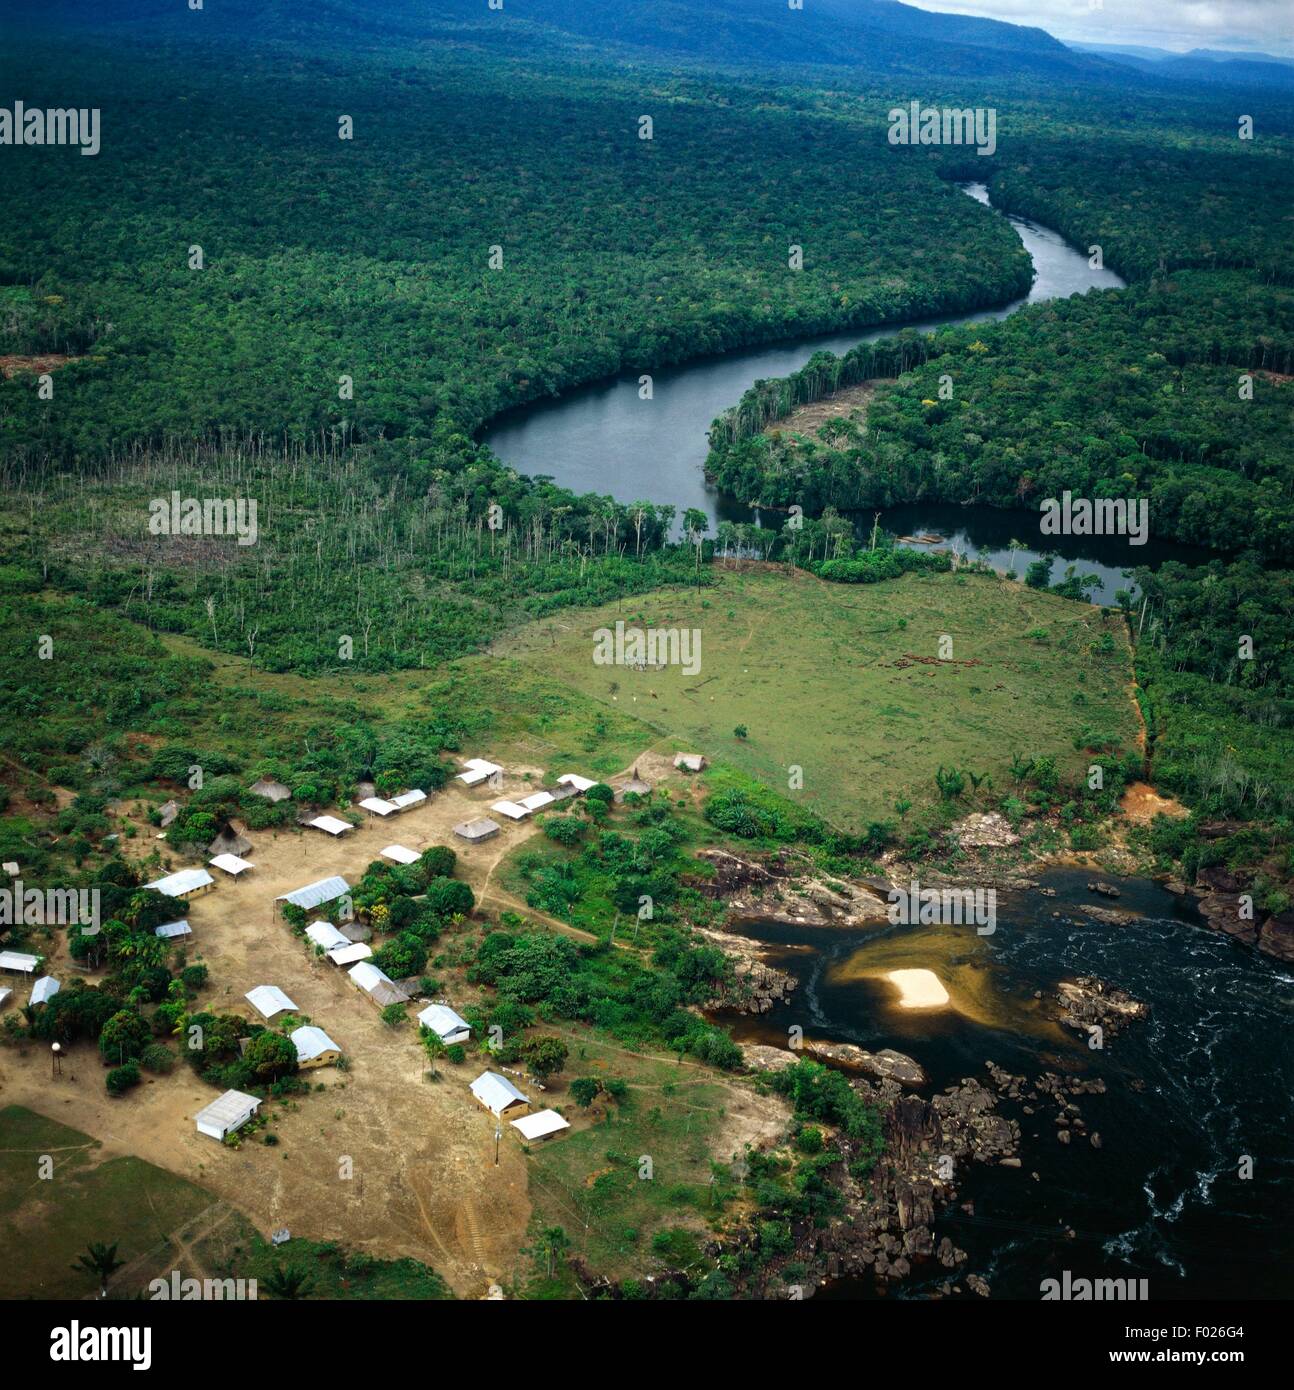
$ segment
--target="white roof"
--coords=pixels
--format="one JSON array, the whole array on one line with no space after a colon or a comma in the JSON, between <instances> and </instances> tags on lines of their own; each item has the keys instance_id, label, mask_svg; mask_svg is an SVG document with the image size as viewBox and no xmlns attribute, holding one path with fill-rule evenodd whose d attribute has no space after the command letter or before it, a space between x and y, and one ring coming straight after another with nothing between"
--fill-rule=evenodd
<instances>
[{"instance_id":1,"label":"white roof","mask_svg":"<svg viewBox=\"0 0 1294 1390\"><path fill-rule=\"evenodd\" d=\"M365 943L359 942L328 949L326 953L329 960L337 966L346 966L365 960L373 954L371 948Z\"/></svg>"},{"instance_id":2,"label":"white roof","mask_svg":"<svg viewBox=\"0 0 1294 1390\"><path fill-rule=\"evenodd\" d=\"M470 841L479 838L487 838L500 830L499 825L485 817L480 818L454 826L454 833Z\"/></svg>"},{"instance_id":3,"label":"white roof","mask_svg":"<svg viewBox=\"0 0 1294 1390\"><path fill-rule=\"evenodd\" d=\"M530 814L530 809L522 805L506 799L496 802L491 806L491 810L515 820L523 819Z\"/></svg>"},{"instance_id":4,"label":"white roof","mask_svg":"<svg viewBox=\"0 0 1294 1390\"><path fill-rule=\"evenodd\" d=\"M256 867L251 863L231 853L222 853L213 858L208 862L213 866L219 868L235 876L247 870Z\"/></svg>"},{"instance_id":5,"label":"white roof","mask_svg":"<svg viewBox=\"0 0 1294 1390\"><path fill-rule=\"evenodd\" d=\"M419 789L410 789L391 799L398 809L402 810L418 804L426 800L426 793Z\"/></svg>"},{"instance_id":6,"label":"white roof","mask_svg":"<svg viewBox=\"0 0 1294 1390\"><path fill-rule=\"evenodd\" d=\"M170 939L191 935L191 928L187 919L181 919L176 921L160 925L155 930L155 936Z\"/></svg>"},{"instance_id":7,"label":"white roof","mask_svg":"<svg viewBox=\"0 0 1294 1390\"><path fill-rule=\"evenodd\" d=\"M458 779L470 786L475 786L495 775L504 772L501 767L486 760L474 758L464 760L464 764L469 771L459 775Z\"/></svg>"},{"instance_id":8,"label":"white roof","mask_svg":"<svg viewBox=\"0 0 1294 1390\"><path fill-rule=\"evenodd\" d=\"M0 987L0 1005L4 1004L12 994L12 989L5 987Z\"/></svg>"},{"instance_id":9,"label":"white roof","mask_svg":"<svg viewBox=\"0 0 1294 1390\"><path fill-rule=\"evenodd\" d=\"M0 951L0 969L15 970L30 973L36 969L39 963L39 956L11 950Z\"/></svg>"},{"instance_id":10,"label":"white roof","mask_svg":"<svg viewBox=\"0 0 1294 1390\"><path fill-rule=\"evenodd\" d=\"M381 856L399 864L408 865L418 862L420 856L418 852L398 844L394 844L386 847L380 852Z\"/></svg>"},{"instance_id":11,"label":"white roof","mask_svg":"<svg viewBox=\"0 0 1294 1390\"><path fill-rule=\"evenodd\" d=\"M473 1082L470 1088L473 1094L488 1109L497 1116L508 1106L518 1101L528 1104L528 1098L507 1078L495 1072L486 1071Z\"/></svg>"},{"instance_id":12,"label":"white roof","mask_svg":"<svg viewBox=\"0 0 1294 1390\"><path fill-rule=\"evenodd\" d=\"M61 985L57 979L49 976L43 976L35 982L32 988L30 999L30 1003L34 1004L46 1002L60 991Z\"/></svg>"},{"instance_id":13,"label":"white roof","mask_svg":"<svg viewBox=\"0 0 1294 1390\"><path fill-rule=\"evenodd\" d=\"M5 872L12 876L17 876L20 871L19 864L15 861L5 861L2 866Z\"/></svg>"},{"instance_id":14,"label":"white roof","mask_svg":"<svg viewBox=\"0 0 1294 1390\"><path fill-rule=\"evenodd\" d=\"M354 965L348 972L349 976L361 988L370 993L377 987L384 983L395 988L394 983L383 971L366 960Z\"/></svg>"},{"instance_id":15,"label":"white roof","mask_svg":"<svg viewBox=\"0 0 1294 1390\"><path fill-rule=\"evenodd\" d=\"M297 1028L289 1035L296 1048L299 1061L309 1061L330 1051L340 1052L340 1047L320 1028L311 1024Z\"/></svg>"},{"instance_id":16,"label":"white roof","mask_svg":"<svg viewBox=\"0 0 1294 1390\"><path fill-rule=\"evenodd\" d=\"M450 1007L438 1004L431 1004L417 1015L418 1022L428 1028L442 1038L461 1030L470 1030L470 1025Z\"/></svg>"},{"instance_id":17,"label":"white roof","mask_svg":"<svg viewBox=\"0 0 1294 1390\"><path fill-rule=\"evenodd\" d=\"M511 1122L512 1126L518 1129L524 1138L531 1140L544 1138L570 1127L570 1123L554 1110L548 1109L537 1113L525 1116Z\"/></svg>"},{"instance_id":18,"label":"white roof","mask_svg":"<svg viewBox=\"0 0 1294 1390\"><path fill-rule=\"evenodd\" d=\"M541 790L523 799L519 804L529 812L534 811L553 803L555 799L551 793Z\"/></svg>"},{"instance_id":19,"label":"white roof","mask_svg":"<svg viewBox=\"0 0 1294 1390\"><path fill-rule=\"evenodd\" d=\"M597 784L594 780L574 773L562 775L557 779L560 784L571 786L578 792L584 792Z\"/></svg>"},{"instance_id":20,"label":"white roof","mask_svg":"<svg viewBox=\"0 0 1294 1390\"><path fill-rule=\"evenodd\" d=\"M214 883L212 876L204 868L192 868L182 870L155 880L143 886L169 896L177 897Z\"/></svg>"},{"instance_id":21,"label":"white roof","mask_svg":"<svg viewBox=\"0 0 1294 1390\"><path fill-rule=\"evenodd\" d=\"M392 802L378 797L374 796L365 798L358 803L360 807L382 816L390 815L398 809Z\"/></svg>"},{"instance_id":22,"label":"white roof","mask_svg":"<svg viewBox=\"0 0 1294 1390\"><path fill-rule=\"evenodd\" d=\"M259 1099L236 1090L228 1090L198 1113L194 1120L199 1124L205 1122L212 1126L224 1129L237 1124L256 1111L261 1103Z\"/></svg>"},{"instance_id":23,"label":"white roof","mask_svg":"<svg viewBox=\"0 0 1294 1390\"><path fill-rule=\"evenodd\" d=\"M328 815L321 815L308 822L308 826L319 829L334 836L340 835L354 828L350 823Z\"/></svg>"},{"instance_id":24,"label":"white roof","mask_svg":"<svg viewBox=\"0 0 1294 1390\"><path fill-rule=\"evenodd\" d=\"M248 992L245 996L264 1017L270 1018L282 1011L295 1011L297 1006L281 989L272 985L261 985Z\"/></svg>"},{"instance_id":25,"label":"white roof","mask_svg":"<svg viewBox=\"0 0 1294 1390\"><path fill-rule=\"evenodd\" d=\"M314 882L291 892L279 895L276 901L287 901L305 910L309 910L349 892L350 886L345 878L335 875Z\"/></svg>"},{"instance_id":26,"label":"white roof","mask_svg":"<svg viewBox=\"0 0 1294 1390\"><path fill-rule=\"evenodd\" d=\"M324 921L317 921L307 926L306 933L307 938L327 951L350 944L349 939L332 924Z\"/></svg>"}]
</instances>

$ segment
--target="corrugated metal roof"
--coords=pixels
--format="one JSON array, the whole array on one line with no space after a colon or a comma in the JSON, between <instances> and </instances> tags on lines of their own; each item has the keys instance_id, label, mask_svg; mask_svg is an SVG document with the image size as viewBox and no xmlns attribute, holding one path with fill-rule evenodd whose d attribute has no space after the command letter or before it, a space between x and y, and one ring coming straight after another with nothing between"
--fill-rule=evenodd
<instances>
[{"instance_id":1,"label":"corrugated metal roof","mask_svg":"<svg viewBox=\"0 0 1294 1390\"><path fill-rule=\"evenodd\" d=\"M307 910L346 894L350 891L350 886L345 878L335 875L314 882L291 892L279 895L276 901L286 901Z\"/></svg>"}]
</instances>

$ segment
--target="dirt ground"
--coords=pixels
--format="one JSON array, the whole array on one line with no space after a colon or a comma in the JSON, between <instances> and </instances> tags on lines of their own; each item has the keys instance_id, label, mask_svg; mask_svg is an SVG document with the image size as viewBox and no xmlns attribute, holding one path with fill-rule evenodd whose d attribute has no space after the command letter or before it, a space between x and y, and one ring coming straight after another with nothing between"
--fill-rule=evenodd
<instances>
[{"instance_id":1,"label":"dirt ground","mask_svg":"<svg viewBox=\"0 0 1294 1390\"><path fill-rule=\"evenodd\" d=\"M842 418L861 423L865 422L867 407L880 385L892 383L895 379L871 379L799 407L788 416L769 425L766 430L769 434L779 431L811 435L829 419Z\"/></svg>"},{"instance_id":2,"label":"dirt ground","mask_svg":"<svg viewBox=\"0 0 1294 1390\"><path fill-rule=\"evenodd\" d=\"M410 1256L432 1265L461 1297L482 1297L491 1282L510 1275L530 1217L526 1167L515 1133L506 1127L497 1168L494 1163L494 1120L469 1094L475 1064L441 1066L442 1081L429 1084L414 1025L391 1029L342 971L309 955L275 911L276 895L337 872L354 884L383 847L394 842L419 851L433 844L451 844L459 857L458 872L482 900L525 908L492 887L492 876L502 858L538 829L533 822L508 823L492 841L470 847L451 835L452 825L488 812L491 801L532 790L521 779L508 779L502 791L465 788L456 781L411 812L374 820L336 840L318 831L254 832L248 858L256 867L237 881L215 871L218 888L179 909L193 925L188 959L207 963L213 984L202 994L202 1004L262 1021L242 995L258 984L275 984L336 1040L350 1061L349 1072L321 1068L310 1079L329 1088L274 1110L280 1145L271 1148L254 1139L235 1152L196 1132L192 1116L216 1095L183 1064L117 1100L107 1096L97 1050L72 1048L61 1081L51 1082L45 1049L0 1051L0 1102L25 1105L102 1140L108 1153L132 1153L194 1181L247 1213L264 1234L281 1227L312 1239L335 1240L382 1257ZM127 853L145 856L158 844L152 827L141 821L136 839L122 841ZM340 1177L344 1159L351 1159L353 1179Z\"/></svg>"},{"instance_id":3,"label":"dirt ground","mask_svg":"<svg viewBox=\"0 0 1294 1390\"><path fill-rule=\"evenodd\" d=\"M1189 814L1188 809L1172 798L1160 795L1147 783L1137 782L1128 785L1120 802L1121 811L1130 823L1149 823L1160 813L1176 818L1184 817Z\"/></svg>"}]
</instances>

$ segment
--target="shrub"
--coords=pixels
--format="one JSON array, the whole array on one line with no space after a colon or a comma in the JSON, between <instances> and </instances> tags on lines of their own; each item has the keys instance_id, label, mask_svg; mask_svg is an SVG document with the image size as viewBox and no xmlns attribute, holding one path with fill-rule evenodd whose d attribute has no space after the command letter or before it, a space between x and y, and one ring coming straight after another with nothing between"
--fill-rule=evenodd
<instances>
[{"instance_id":1,"label":"shrub","mask_svg":"<svg viewBox=\"0 0 1294 1390\"><path fill-rule=\"evenodd\" d=\"M185 967L180 974L180 979L187 988L195 991L204 987L208 979L208 968L202 964L194 964Z\"/></svg>"},{"instance_id":2,"label":"shrub","mask_svg":"<svg viewBox=\"0 0 1294 1390\"><path fill-rule=\"evenodd\" d=\"M143 1049L140 1059L141 1065L149 1071L160 1074L168 1073L174 1065L175 1058L171 1050L161 1043L152 1043Z\"/></svg>"},{"instance_id":3,"label":"shrub","mask_svg":"<svg viewBox=\"0 0 1294 1390\"><path fill-rule=\"evenodd\" d=\"M110 1070L105 1079L108 1092L112 1095L120 1095L139 1084L141 1079L139 1067L135 1062L131 1061Z\"/></svg>"}]
</instances>

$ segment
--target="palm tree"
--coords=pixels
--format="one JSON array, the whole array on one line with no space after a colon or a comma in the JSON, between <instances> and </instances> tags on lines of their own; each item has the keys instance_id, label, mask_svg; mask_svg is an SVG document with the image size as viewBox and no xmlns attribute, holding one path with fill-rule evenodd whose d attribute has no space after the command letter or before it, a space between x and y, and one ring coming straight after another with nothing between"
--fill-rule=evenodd
<instances>
[{"instance_id":1,"label":"palm tree","mask_svg":"<svg viewBox=\"0 0 1294 1390\"><path fill-rule=\"evenodd\" d=\"M569 1238L560 1226L554 1226L543 1230L539 1243L539 1251L547 1256L547 1271L549 1279L553 1278L555 1259L564 1251L570 1247L571 1243Z\"/></svg>"},{"instance_id":2,"label":"palm tree","mask_svg":"<svg viewBox=\"0 0 1294 1390\"><path fill-rule=\"evenodd\" d=\"M313 1285L304 1271L295 1266L284 1267L277 1264L263 1282L263 1286L272 1298L287 1301L294 1301L304 1298L312 1291Z\"/></svg>"},{"instance_id":3,"label":"palm tree","mask_svg":"<svg viewBox=\"0 0 1294 1390\"><path fill-rule=\"evenodd\" d=\"M96 1276L100 1283L100 1298L106 1298L108 1282L111 1277L125 1263L116 1258L118 1242L108 1246L98 1242L91 1242L85 1251L71 1267L75 1270L87 1272Z\"/></svg>"}]
</instances>

